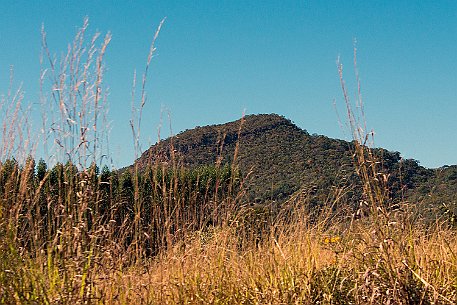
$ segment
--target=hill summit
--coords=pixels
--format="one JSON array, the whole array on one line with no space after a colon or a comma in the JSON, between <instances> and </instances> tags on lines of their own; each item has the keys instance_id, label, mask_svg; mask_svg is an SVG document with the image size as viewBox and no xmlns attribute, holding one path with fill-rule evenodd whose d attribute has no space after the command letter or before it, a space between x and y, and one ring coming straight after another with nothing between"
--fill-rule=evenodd
<instances>
[{"instance_id":1,"label":"hill summit","mask_svg":"<svg viewBox=\"0 0 457 305\"><path fill-rule=\"evenodd\" d=\"M287 118L276 114L247 115L242 119L224 124L205 126L187 130L151 146L136 162L140 168L159 162L169 163L173 158L183 166L193 168L201 166L219 164L235 164L244 176L248 176L246 185L249 201L261 203L286 200L291 195L299 191L314 192L321 193L322 198L328 195L330 189L336 187L345 187L359 183L352 161L353 143L320 135L310 135L307 131L300 128ZM454 196L457 189L457 180L452 180L453 176L457 177L457 167L449 167L437 169L428 169L421 166L414 160L403 160L400 153L378 148L374 150L379 158L382 170L389 176L389 189L392 198L404 199L406 197L422 200L433 190L441 189L437 195L447 198Z\"/></svg>"}]
</instances>

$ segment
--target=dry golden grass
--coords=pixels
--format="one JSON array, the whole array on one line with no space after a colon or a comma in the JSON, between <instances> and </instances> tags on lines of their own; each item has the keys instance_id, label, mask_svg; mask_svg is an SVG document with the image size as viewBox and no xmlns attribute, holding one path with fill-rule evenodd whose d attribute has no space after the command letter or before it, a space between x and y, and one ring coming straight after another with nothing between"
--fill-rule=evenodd
<instances>
[{"instance_id":1,"label":"dry golden grass","mask_svg":"<svg viewBox=\"0 0 457 305\"><path fill-rule=\"evenodd\" d=\"M456 300L457 261L455 257L457 246L455 232L441 229L427 234L419 230L412 230L406 235L401 229L386 240L378 241L371 225L358 224L335 238L335 227L328 233L309 227L303 219L291 224L288 232L281 232L256 245L252 244L241 249L239 237L233 229L228 227L204 233L198 232L158 256L144 262L123 268L116 266L111 270L103 266L93 266L96 275L92 278L90 292L93 303L112 304L333 304L453 304ZM81 284L73 281L74 288Z\"/></svg>"}]
</instances>

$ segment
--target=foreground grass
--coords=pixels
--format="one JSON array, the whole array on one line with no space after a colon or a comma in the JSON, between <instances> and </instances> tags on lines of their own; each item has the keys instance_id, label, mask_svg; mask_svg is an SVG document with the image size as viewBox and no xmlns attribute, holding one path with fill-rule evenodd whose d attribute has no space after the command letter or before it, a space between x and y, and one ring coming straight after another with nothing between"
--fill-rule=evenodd
<instances>
[{"instance_id":1,"label":"foreground grass","mask_svg":"<svg viewBox=\"0 0 457 305\"><path fill-rule=\"evenodd\" d=\"M414 257L405 257L399 249L389 248L389 257L384 256L379 249L372 249L368 252L365 245L355 246L351 249L344 249L349 244L323 244L319 235L311 232L303 232L298 236L282 238L280 242L273 241L258 248L239 253L233 246L222 245L216 241L201 250L196 243L191 249L178 253L171 253L160 261L152 263L143 275L135 270L126 276L116 277L108 289L112 300L120 299L127 303L140 300L155 304L407 304L456 303L456 261L452 254L457 248L454 240L450 246L445 240L450 236L436 236L428 240L416 240L411 245L417 253ZM382 247L393 247L386 242ZM120 287L132 287L125 291Z\"/></svg>"},{"instance_id":2,"label":"foreground grass","mask_svg":"<svg viewBox=\"0 0 457 305\"><path fill-rule=\"evenodd\" d=\"M350 227L334 226L325 230L316 226L312 226L303 218L297 218L294 223L284 226L260 243L244 244L247 240L241 240L235 228L227 227L193 234L162 254L139 263L122 266L122 262L100 257L96 258L89 253L72 263L72 258L60 258L53 254L39 255L32 259L22 256L12 248L2 252L0 280L2 303L95 304L452 304L457 302L457 240L453 230L436 227L427 231L418 227L393 224L388 238L381 241L372 222L353 223ZM91 259L99 263L90 264Z\"/></svg>"}]
</instances>

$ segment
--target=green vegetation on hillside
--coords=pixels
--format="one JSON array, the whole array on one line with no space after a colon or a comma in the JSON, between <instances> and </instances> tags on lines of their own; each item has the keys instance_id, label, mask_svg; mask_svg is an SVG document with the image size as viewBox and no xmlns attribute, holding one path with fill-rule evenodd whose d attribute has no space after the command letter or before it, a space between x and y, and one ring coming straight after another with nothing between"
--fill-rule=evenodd
<instances>
[{"instance_id":1,"label":"green vegetation on hillside","mask_svg":"<svg viewBox=\"0 0 457 305\"><path fill-rule=\"evenodd\" d=\"M299 128L286 118L275 114L265 115L250 115L240 120L220 125L200 127L180 133L149 148L136 162L140 169L149 162L166 162L171 159L170 148L174 148L174 155L185 166L191 168L219 163L230 164L237 149L236 164L242 174L249 176L245 184L249 202L266 204L274 202L282 203L298 192L304 192L314 195L314 201L325 202L333 187L348 188L345 201L355 203L362 199L360 189L356 187L360 182L355 170L353 157L354 143L318 135L311 135ZM452 167L440 169L426 169L413 159L402 159L399 152L391 152L381 148L376 148L371 151L378 159L380 171L385 174L387 191L392 204L409 199L436 205L439 197L442 202L453 202L454 207L456 199L452 179L442 180L446 175L451 176ZM433 197L428 196L433 192Z\"/></svg>"}]
</instances>

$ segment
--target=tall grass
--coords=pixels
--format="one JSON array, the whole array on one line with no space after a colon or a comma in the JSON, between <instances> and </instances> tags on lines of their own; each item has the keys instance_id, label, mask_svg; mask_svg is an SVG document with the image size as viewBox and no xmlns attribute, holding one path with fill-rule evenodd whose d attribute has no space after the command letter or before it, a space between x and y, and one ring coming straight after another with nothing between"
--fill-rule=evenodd
<instances>
[{"instance_id":1,"label":"tall grass","mask_svg":"<svg viewBox=\"0 0 457 305\"><path fill-rule=\"evenodd\" d=\"M389 199L388 176L383 173L381 160L370 148L371 131L367 133L357 71L355 76L358 84L355 113L344 81L342 65L338 66L349 125L353 136L353 152L355 169L362 182L363 199L356 203L340 203L347 189L336 187L319 212L312 211L307 204L312 194L304 189L279 207L250 205L243 189L243 179L237 169L238 144L231 165L225 166L218 161L214 166L191 171L183 167L172 146L167 160L157 155L142 169L137 165L123 173L99 171L97 165L103 165L106 131L102 129L106 106L103 59L110 40L109 34L98 44L99 33L86 42L88 23L87 19L59 63L48 48L44 29L42 33L43 60L41 100L46 109L54 110L43 114L43 136L40 141L46 144L54 167L47 169L46 163L28 158L35 150L28 122L29 108L22 106L22 90L11 90L1 101L3 127L0 166L0 303L11 304L450 304L457 302L457 243L455 231L439 224L428 227L413 217L416 206L402 203L400 208ZM146 102L146 80L161 22L154 36L142 81L139 102L132 90L132 131L136 158L141 149L139 143L142 110ZM116 188L130 184L124 192ZM358 70L354 53L354 68Z\"/></svg>"}]
</instances>

